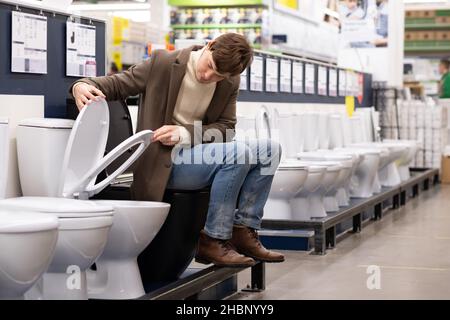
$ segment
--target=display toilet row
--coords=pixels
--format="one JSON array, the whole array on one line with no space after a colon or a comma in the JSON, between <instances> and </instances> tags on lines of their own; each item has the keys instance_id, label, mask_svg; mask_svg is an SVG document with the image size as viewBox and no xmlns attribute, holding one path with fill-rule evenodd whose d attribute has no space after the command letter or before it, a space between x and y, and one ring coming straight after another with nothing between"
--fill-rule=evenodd
<instances>
[{"instance_id":1,"label":"display toilet row","mask_svg":"<svg viewBox=\"0 0 450 320\"><path fill-rule=\"evenodd\" d=\"M17 144L20 178L24 197L0 200L0 298L55 299L127 299L140 297L145 293L137 264L137 257L153 239L166 219L170 207L168 203L129 201L93 201L88 199L102 190L129 167L145 150L151 141L152 131L142 131L123 142L104 157L109 127L109 111L106 101L100 100L83 109L75 122L62 119L28 119L20 123L17 129ZM0 121L0 168L5 168L0 174L0 191L5 189L9 141L7 121ZM131 157L112 174L102 181L96 182L97 175L122 154L134 146L138 146ZM89 268L95 263L95 271Z\"/></svg>"},{"instance_id":2,"label":"display toilet row","mask_svg":"<svg viewBox=\"0 0 450 320\"><path fill-rule=\"evenodd\" d=\"M368 198L381 191L381 187L391 187L409 179L409 165L418 150L418 143L414 141L394 141L372 142L375 137L371 121L372 113L366 111L358 112L351 118L342 113L330 112L293 112L286 108L271 108L261 105L253 116L238 116L236 140L256 138L271 138L280 142L282 149L281 163L275 174L268 202L265 207L264 219L307 221L311 219L322 218L350 204L350 198Z\"/></svg>"}]
</instances>

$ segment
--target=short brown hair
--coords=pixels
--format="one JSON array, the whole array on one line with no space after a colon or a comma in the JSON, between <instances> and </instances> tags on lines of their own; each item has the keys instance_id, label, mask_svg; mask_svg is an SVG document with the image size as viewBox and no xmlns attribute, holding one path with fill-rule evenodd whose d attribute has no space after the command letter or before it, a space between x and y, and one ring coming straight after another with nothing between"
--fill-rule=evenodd
<instances>
[{"instance_id":1,"label":"short brown hair","mask_svg":"<svg viewBox=\"0 0 450 320\"><path fill-rule=\"evenodd\" d=\"M450 60L444 59L443 58L440 62L440 64L444 66L446 69L450 69Z\"/></svg>"},{"instance_id":2,"label":"short brown hair","mask_svg":"<svg viewBox=\"0 0 450 320\"><path fill-rule=\"evenodd\" d=\"M244 36L236 33L227 33L215 38L209 48L211 50L213 59L218 73L223 74L229 74L233 76L240 74L246 69L253 59L253 50Z\"/></svg>"}]
</instances>

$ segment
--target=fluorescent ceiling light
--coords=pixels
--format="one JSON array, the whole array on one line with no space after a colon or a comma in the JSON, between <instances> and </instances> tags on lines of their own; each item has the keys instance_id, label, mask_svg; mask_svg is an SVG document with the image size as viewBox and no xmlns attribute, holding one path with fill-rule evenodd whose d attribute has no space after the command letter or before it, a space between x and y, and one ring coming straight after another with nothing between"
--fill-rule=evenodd
<instances>
[{"instance_id":1,"label":"fluorescent ceiling light","mask_svg":"<svg viewBox=\"0 0 450 320\"><path fill-rule=\"evenodd\" d=\"M128 10L150 10L150 4L146 3L110 3L108 4L73 4L69 7L69 11L107 11Z\"/></svg>"}]
</instances>

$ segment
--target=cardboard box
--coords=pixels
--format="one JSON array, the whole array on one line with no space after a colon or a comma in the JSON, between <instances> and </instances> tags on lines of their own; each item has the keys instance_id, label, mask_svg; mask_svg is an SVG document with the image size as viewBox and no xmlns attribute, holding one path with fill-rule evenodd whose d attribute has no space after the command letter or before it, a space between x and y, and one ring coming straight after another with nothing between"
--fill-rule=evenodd
<instances>
[{"instance_id":1,"label":"cardboard box","mask_svg":"<svg viewBox=\"0 0 450 320\"><path fill-rule=\"evenodd\" d=\"M449 41L450 39L450 31L436 31L435 34L435 40L440 41Z\"/></svg>"},{"instance_id":2,"label":"cardboard box","mask_svg":"<svg viewBox=\"0 0 450 320\"><path fill-rule=\"evenodd\" d=\"M445 184L450 184L450 156L444 156L442 157L441 166L441 182Z\"/></svg>"},{"instance_id":3,"label":"cardboard box","mask_svg":"<svg viewBox=\"0 0 450 320\"><path fill-rule=\"evenodd\" d=\"M436 14L437 13L433 10L426 10L422 11L422 14L421 14L423 18L435 18Z\"/></svg>"},{"instance_id":4,"label":"cardboard box","mask_svg":"<svg viewBox=\"0 0 450 320\"><path fill-rule=\"evenodd\" d=\"M444 16L439 16L435 18L435 23L438 24L449 24L450 22L450 17Z\"/></svg>"},{"instance_id":5,"label":"cardboard box","mask_svg":"<svg viewBox=\"0 0 450 320\"><path fill-rule=\"evenodd\" d=\"M417 32L417 40L424 41L434 41L435 39L435 31L419 31L421 32Z\"/></svg>"},{"instance_id":6,"label":"cardboard box","mask_svg":"<svg viewBox=\"0 0 450 320\"><path fill-rule=\"evenodd\" d=\"M405 13L405 17L408 18L413 18L414 16L414 11L406 11Z\"/></svg>"}]
</instances>

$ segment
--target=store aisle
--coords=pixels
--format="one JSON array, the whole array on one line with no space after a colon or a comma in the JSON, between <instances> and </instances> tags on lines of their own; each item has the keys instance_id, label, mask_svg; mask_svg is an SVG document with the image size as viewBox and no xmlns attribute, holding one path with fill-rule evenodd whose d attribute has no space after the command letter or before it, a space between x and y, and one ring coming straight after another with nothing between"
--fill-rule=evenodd
<instances>
[{"instance_id":1,"label":"store aisle","mask_svg":"<svg viewBox=\"0 0 450 320\"><path fill-rule=\"evenodd\" d=\"M421 194L418 199L412 200L404 207L398 210L388 212L382 220L365 226L361 234L355 235L349 234L340 239L336 249L328 251L327 256L314 256L304 252L287 252L287 260L284 264L267 265L266 274L267 287L265 292L257 294L240 293L232 298L243 299L415 299L450 299L450 186L443 185ZM378 265L381 271L381 290L369 290L366 284L370 274L366 273L368 265ZM239 275L239 288L243 288L250 278L249 270Z\"/></svg>"}]
</instances>

